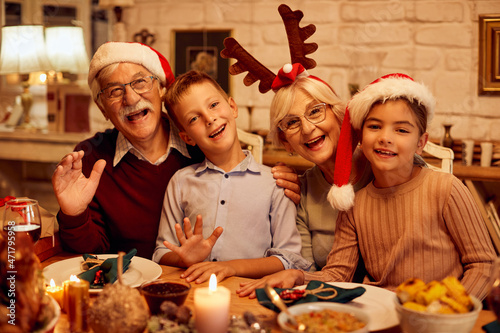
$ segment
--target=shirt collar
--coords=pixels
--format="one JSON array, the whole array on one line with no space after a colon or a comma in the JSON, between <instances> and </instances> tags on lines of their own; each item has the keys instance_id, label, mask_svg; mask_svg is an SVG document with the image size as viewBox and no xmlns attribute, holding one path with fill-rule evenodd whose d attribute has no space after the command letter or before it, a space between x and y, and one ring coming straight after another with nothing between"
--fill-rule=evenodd
<instances>
[{"instance_id":1,"label":"shirt collar","mask_svg":"<svg viewBox=\"0 0 500 333\"><path fill-rule=\"evenodd\" d=\"M245 159L232 170L228 173L237 172L245 172L247 171L256 173L260 173L260 164L256 162L249 150L243 150L244 154L246 155ZM199 164L199 165L196 169L195 173L201 173L208 169L215 170L219 171L223 173L227 173L224 171L216 166L210 161L206 157L205 160Z\"/></svg>"},{"instance_id":2,"label":"shirt collar","mask_svg":"<svg viewBox=\"0 0 500 333\"><path fill-rule=\"evenodd\" d=\"M153 162L148 161L137 148L135 148L129 140L120 132L118 134L116 144L115 153L113 161L113 167L115 167L129 151L136 156L139 160L145 160L151 163L151 164L158 165L164 162L170 153L172 149L176 149L183 155L188 158L192 158L191 157L185 144L180 137L178 128L172 123L165 118L166 125L170 127L168 145L165 154L161 157L157 161Z\"/></svg>"}]
</instances>

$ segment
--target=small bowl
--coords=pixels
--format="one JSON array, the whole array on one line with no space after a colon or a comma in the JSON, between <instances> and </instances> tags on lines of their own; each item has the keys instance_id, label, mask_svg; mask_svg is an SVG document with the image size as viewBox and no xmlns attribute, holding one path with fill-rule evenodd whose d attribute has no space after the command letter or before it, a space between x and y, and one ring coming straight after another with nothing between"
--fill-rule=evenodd
<instances>
[{"instance_id":1,"label":"small bowl","mask_svg":"<svg viewBox=\"0 0 500 333\"><path fill-rule=\"evenodd\" d=\"M153 315L160 313L160 306L165 301L171 301L179 306L185 302L191 288L190 284L186 282L176 281L176 282L164 280L154 280L152 281L144 282L139 288L141 293L145 298L150 310Z\"/></svg>"},{"instance_id":2,"label":"small bowl","mask_svg":"<svg viewBox=\"0 0 500 333\"><path fill-rule=\"evenodd\" d=\"M319 312L326 309L338 312L350 313L366 325L362 328L348 333L369 333L369 323L370 319L368 314L363 310L354 306L349 305L345 304L328 302L312 302L310 303L305 303L294 305L288 308L290 312L293 316L297 316L304 313L315 312ZM293 333L298 332L292 328L287 322L287 313L282 312L278 315L277 320L279 325L284 332Z\"/></svg>"},{"instance_id":3,"label":"small bowl","mask_svg":"<svg viewBox=\"0 0 500 333\"><path fill-rule=\"evenodd\" d=\"M468 333L472 330L480 312L482 309L482 303L476 298L472 296L471 297L474 307L471 312L460 314L439 314L423 312L410 309L403 307L396 295L395 300L396 306L395 304L396 311L400 320L400 326L403 332L408 333Z\"/></svg>"}]
</instances>

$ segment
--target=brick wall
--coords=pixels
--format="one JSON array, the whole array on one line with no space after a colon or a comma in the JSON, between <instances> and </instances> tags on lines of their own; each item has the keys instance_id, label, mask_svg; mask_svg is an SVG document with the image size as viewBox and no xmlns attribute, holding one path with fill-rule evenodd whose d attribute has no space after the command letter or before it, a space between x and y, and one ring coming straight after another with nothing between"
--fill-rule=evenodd
<instances>
[{"instance_id":1,"label":"brick wall","mask_svg":"<svg viewBox=\"0 0 500 333\"><path fill-rule=\"evenodd\" d=\"M319 49L311 56L319 65L309 72L329 82L345 101L349 98L348 83L357 83L363 85L383 74L399 71L427 84L437 99L436 115L429 129L431 138L441 138L444 132L442 125L446 121L453 124L451 132L453 138L500 141L500 96L477 96L478 59L478 14L500 14L500 0L467 0L433 1L403 0L399 1L325 0L282 1L266 0L198 0L140 0L134 7L124 10L124 21L128 24L130 36L144 28L156 33L157 41L153 46L172 60L172 31L187 29L231 29L234 37L261 62L275 72L290 59L285 32L277 8L280 3L286 3L294 10L300 9L305 13L300 25L314 23L318 31L306 41L319 43ZM245 106L249 104L254 106L251 130L268 129L268 107L272 98L272 91L262 96L258 91L256 84L246 88L242 82L244 73L232 78L231 93L240 107L239 126L248 130L249 116Z\"/></svg>"}]
</instances>

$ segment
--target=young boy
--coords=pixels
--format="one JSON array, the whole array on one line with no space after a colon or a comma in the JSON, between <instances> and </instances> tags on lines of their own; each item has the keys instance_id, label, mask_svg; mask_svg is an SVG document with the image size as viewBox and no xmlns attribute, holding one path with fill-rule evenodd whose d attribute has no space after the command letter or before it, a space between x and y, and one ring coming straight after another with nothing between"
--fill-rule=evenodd
<instances>
[{"instance_id":1,"label":"young boy","mask_svg":"<svg viewBox=\"0 0 500 333\"><path fill-rule=\"evenodd\" d=\"M336 232L336 239L326 265L321 272L307 272L296 270L278 273L260 280L247 283L238 291L241 297L266 284L286 288L312 280L331 281L351 281L360 255L364 260L367 273L364 283L395 290L398 285L410 278L419 278L427 282L451 276L458 278L470 294L482 300L489 290L488 279L495 252L478 208L468 190L461 181L451 174L424 168L414 162L415 153L421 154L428 139L427 122L432 118L435 102L429 90L423 85L402 74L393 74L378 79L353 97L347 108L353 129L361 132L361 149L370 163L374 176L374 181L356 193L354 207L338 216ZM351 165L336 164L336 168L347 168L349 172Z\"/></svg>"},{"instance_id":2,"label":"young boy","mask_svg":"<svg viewBox=\"0 0 500 333\"><path fill-rule=\"evenodd\" d=\"M219 281L233 275L256 278L285 269L296 267L308 268L309 263L300 256L301 240L295 224L296 209L294 203L284 195L284 190L278 187L268 167L256 163L249 151L242 150L237 134L236 118L238 114L237 105L211 77L202 72L191 71L178 77L167 93L165 104L169 114L180 130L180 137L189 145L198 145L206 157L205 161L180 170L172 178L167 188L153 260L162 264L189 268L183 275L187 281L204 282L215 272ZM196 218L195 228L191 231L191 222Z\"/></svg>"}]
</instances>

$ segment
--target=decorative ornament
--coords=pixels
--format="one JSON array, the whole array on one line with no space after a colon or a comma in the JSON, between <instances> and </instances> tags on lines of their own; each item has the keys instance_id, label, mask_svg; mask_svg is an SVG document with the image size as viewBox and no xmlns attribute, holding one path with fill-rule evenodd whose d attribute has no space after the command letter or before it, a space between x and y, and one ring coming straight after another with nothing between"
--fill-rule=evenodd
<instances>
[{"instance_id":1,"label":"decorative ornament","mask_svg":"<svg viewBox=\"0 0 500 333\"><path fill-rule=\"evenodd\" d=\"M286 303L290 303L302 298L306 297L308 295L313 295L320 299L325 300L329 300L337 297L338 293L336 289L332 288L324 288L324 284L322 282L321 285L317 288L309 290L304 289L298 290L300 289L286 289L281 291L279 295L282 300ZM327 292L331 292L331 294L325 295L319 295L320 293L324 293Z\"/></svg>"}]
</instances>

